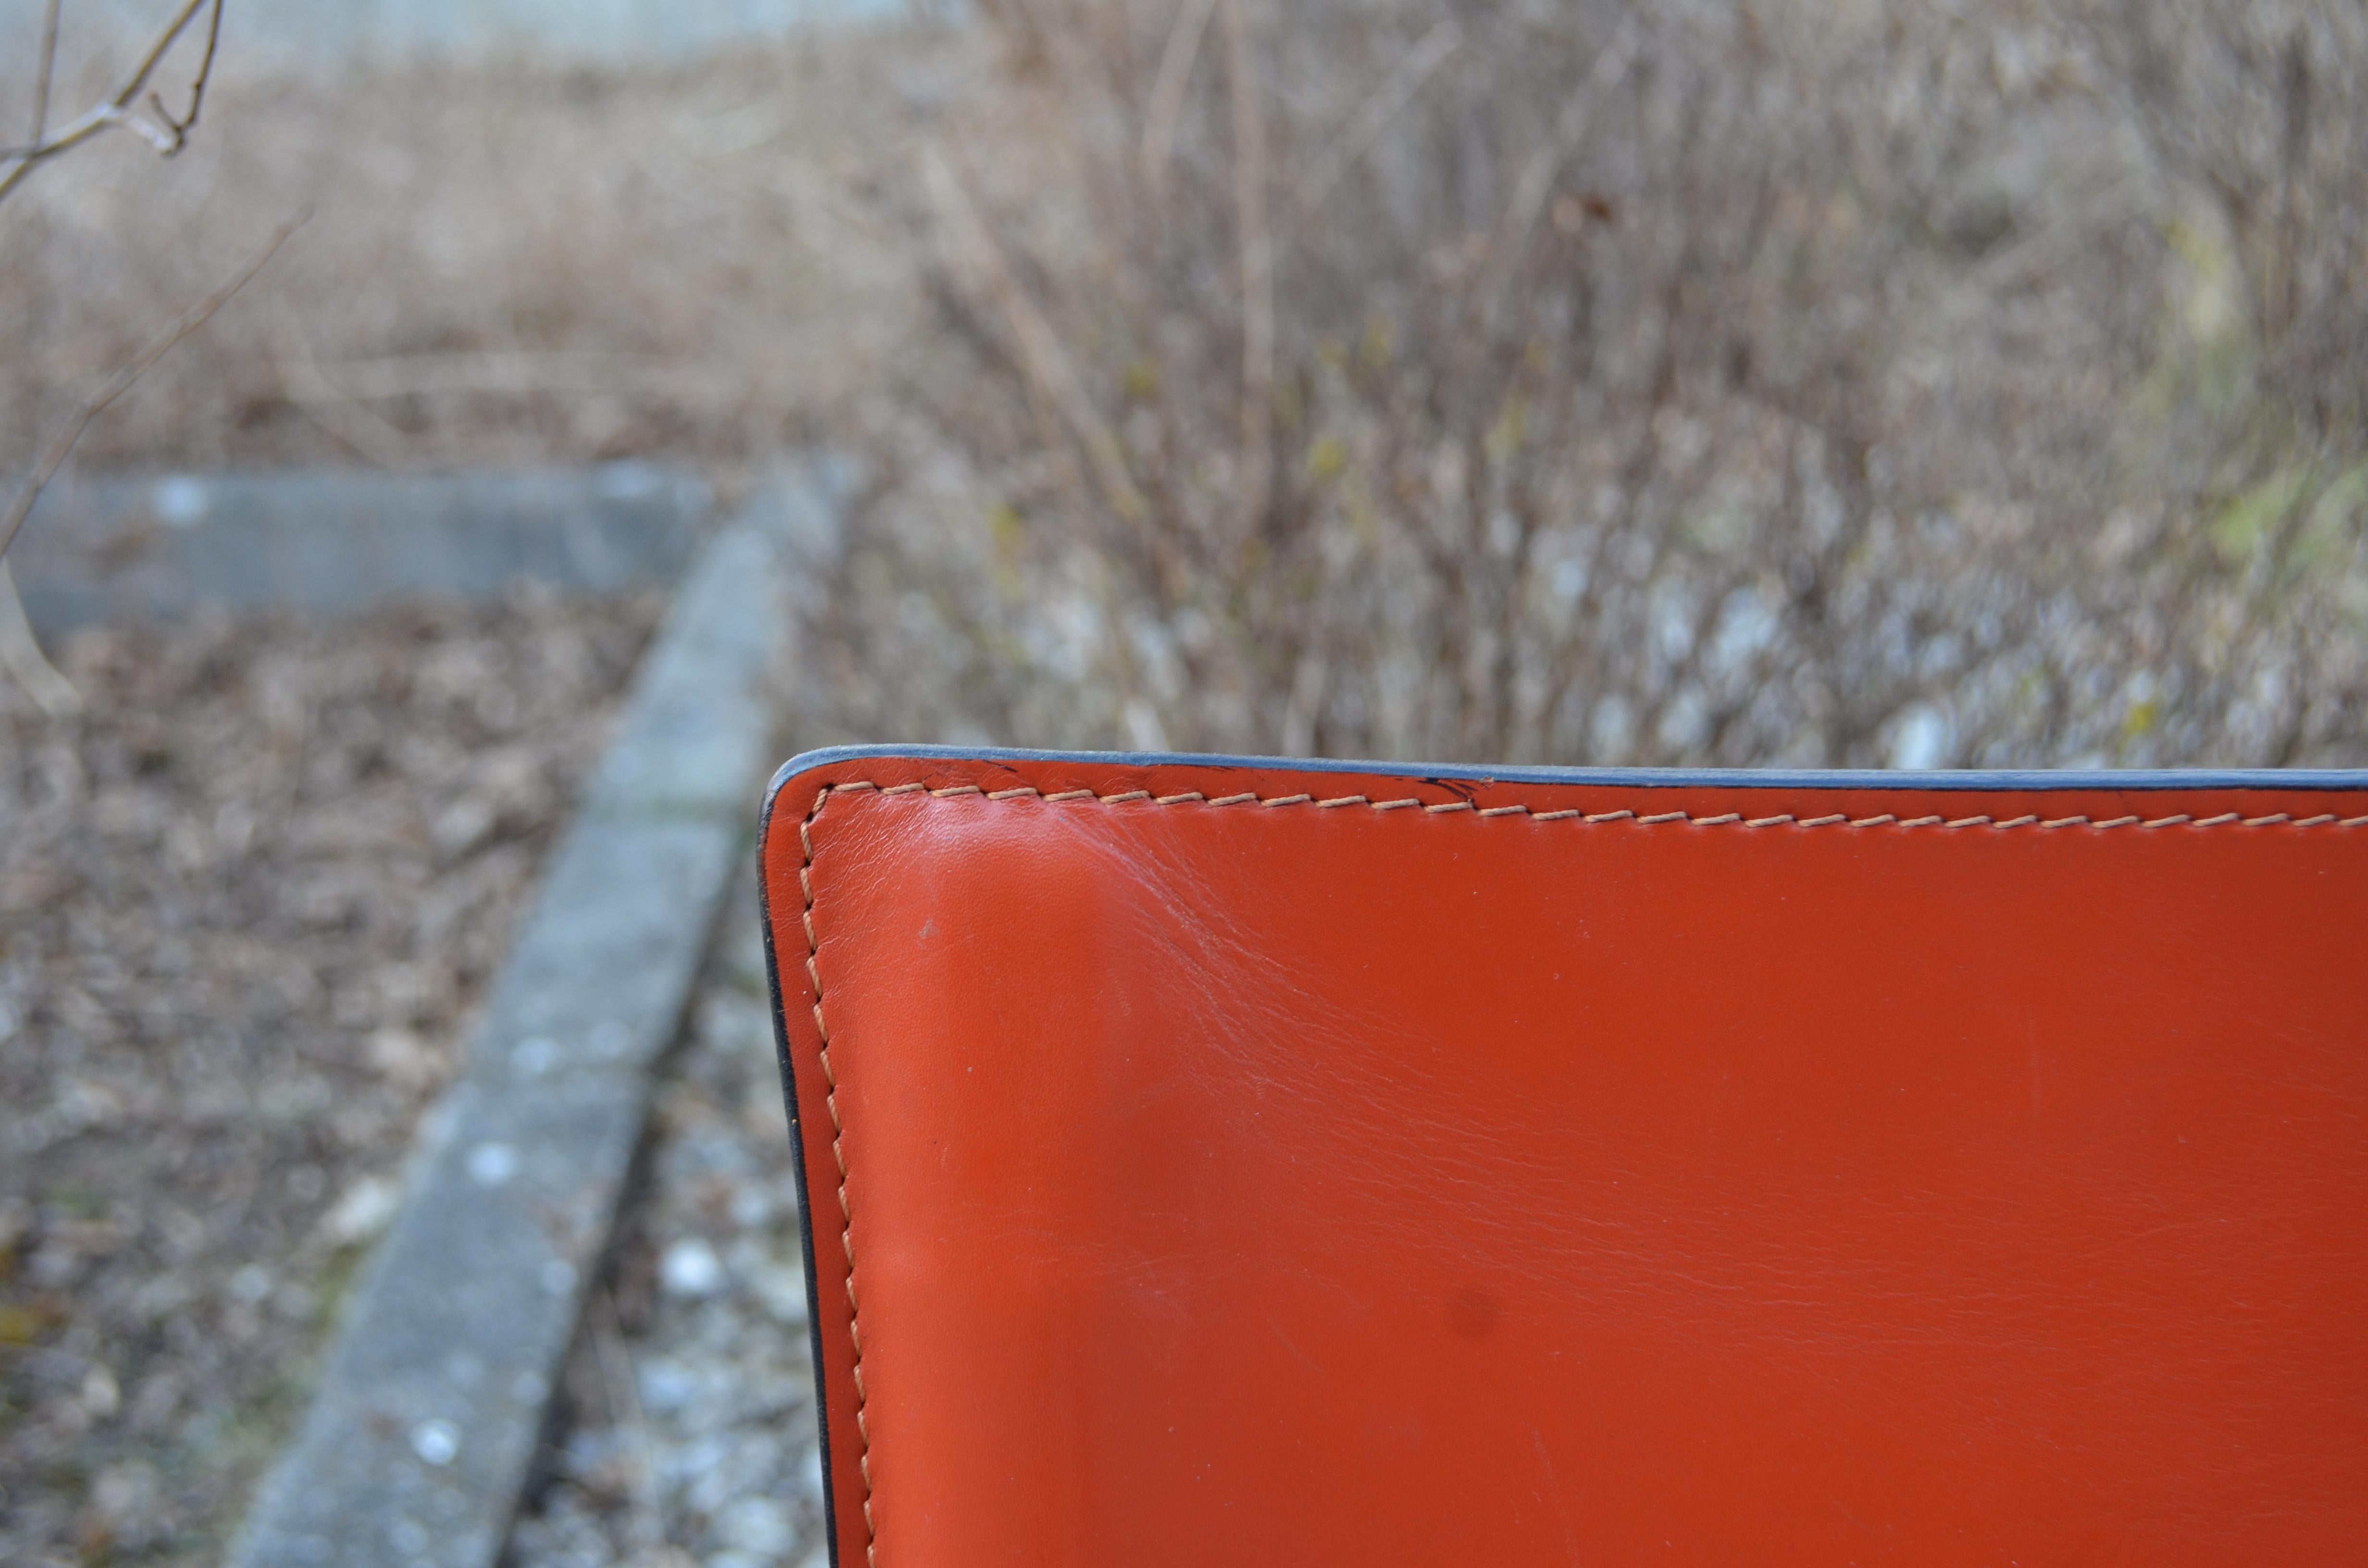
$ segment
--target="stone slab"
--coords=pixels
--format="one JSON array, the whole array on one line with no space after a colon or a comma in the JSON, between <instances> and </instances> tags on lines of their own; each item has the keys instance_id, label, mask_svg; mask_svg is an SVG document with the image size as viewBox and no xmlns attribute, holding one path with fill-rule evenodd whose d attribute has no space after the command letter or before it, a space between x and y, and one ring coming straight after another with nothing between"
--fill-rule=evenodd
<instances>
[{"instance_id":1,"label":"stone slab","mask_svg":"<svg viewBox=\"0 0 2368 1568\"><path fill-rule=\"evenodd\" d=\"M553 858L455 1085L429 1119L396 1221L359 1278L324 1359L313 1403L256 1497L227 1559L232 1567L494 1568L500 1556L557 1379L645 1123L651 1067L676 1035L731 876L746 846L778 720L775 681L796 567L829 538L837 511L827 471L808 470L768 493L700 552L641 670L613 744Z\"/></svg>"},{"instance_id":2,"label":"stone slab","mask_svg":"<svg viewBox=\"0 0 2368 1568\"><path fill-rule=\"evenodd\" d=\"M238 474L63 477L44 491L9 557L29 620L44 635L95 622L185 615L205 604L241 609L274 606L335 615L408 597L489 598L529 581L596 595L677 578L697 544L713 503L709 486L692 475L648 464L621 463L586 470L411 474L325 471Z\"/></svg>"}]
</instances>

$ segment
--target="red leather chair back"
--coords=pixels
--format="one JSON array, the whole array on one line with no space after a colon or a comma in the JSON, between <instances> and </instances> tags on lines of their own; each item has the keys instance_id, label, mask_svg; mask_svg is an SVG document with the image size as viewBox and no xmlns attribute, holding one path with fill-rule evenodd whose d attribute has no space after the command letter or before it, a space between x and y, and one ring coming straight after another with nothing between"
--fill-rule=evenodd
<instances>
[{"instance_id":1,"label":"red leather chair back","mask_svg":"<svg viewBox=\"0 0 2368 1568\"><path fill-rule=\"evenodd\" d=\"M2090 783L1429 774L1146 759L839 753L803 760L778 780L762 848L793 1122L805 1174L837 1562L868 1568L1288 1563L2360 1562L2368 1550L2368 798L2359 775L2214 787L2166 778Z\"/></svg>"}]
</instances>

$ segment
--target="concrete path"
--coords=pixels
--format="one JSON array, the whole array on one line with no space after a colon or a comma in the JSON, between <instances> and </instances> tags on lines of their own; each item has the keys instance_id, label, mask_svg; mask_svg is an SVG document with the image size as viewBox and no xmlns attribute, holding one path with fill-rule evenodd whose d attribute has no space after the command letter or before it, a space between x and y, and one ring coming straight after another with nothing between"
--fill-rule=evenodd
<instances>
[{"instance_id":1,"label":"concrete path","mask_svg":"<svg viewBox=\"0 0 2368 1568\"><path fill-rule=\"evenodd\" d=\"M430 1119L398 1219L366 1267L344 1311L307 1417L264 1483L227 1561L236 1568L322 1564L491 1568L498 1558L644 1122L653 1062L675 1039L723 897L746 848L758 791L778 749L773 685L789 621L784 597L789 568L802 554L831 549L837 517L828 487L812 480L772 491L701 552L642 670L617 739L549 870L541 894L497 986L461 1079Z\"/></svg>"}]
</instances>

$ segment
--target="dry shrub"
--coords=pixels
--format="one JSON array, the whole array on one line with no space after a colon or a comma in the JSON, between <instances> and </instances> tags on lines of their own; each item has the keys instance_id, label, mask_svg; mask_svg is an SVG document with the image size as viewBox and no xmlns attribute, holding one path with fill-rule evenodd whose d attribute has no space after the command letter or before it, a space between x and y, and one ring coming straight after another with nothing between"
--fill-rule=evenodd
<instances>
[{"instance_id":1,"label":"dry shrub","mask_svg":"<svg viewBox=\"0 0 2368 1568\"><path fill-rule=\"evenodd\" d=\"M911 277L864 195L928 99L960 89L974 50L966 40L928 30L824 34L708 61L580 70L520 60L295 68L228 40L201 133L174 165L120 136L19 191L0 215L0 473L25 472L51 431L175 312L222 283L294 210L313 215L266 272L90 429L74 460L86 469L356 465L410 471L650 458L697 465L709 474L760 465L787 444L828 438L828 418L872 383L883 343L908 329ZM22 133L16 83L1 71L0 140Z\"/></svg>"},{"instance_id":2,"label":"dry shrub","mask_svg":"<svg viewBox=\"0 0 2368 1568\"><path fill-rule=\"evenodd\" d=\"M846 725L1026 740L1588 763L1972 764L2361 761L2368 639L2362 414L2362 27L2311 6L2009 6L1658 4L997 0L1007 91L927 155L917 211L946 337L966 352L906 377L901 419L875 434L876 483L835 627Z\"/></svg>"}]
</instances>

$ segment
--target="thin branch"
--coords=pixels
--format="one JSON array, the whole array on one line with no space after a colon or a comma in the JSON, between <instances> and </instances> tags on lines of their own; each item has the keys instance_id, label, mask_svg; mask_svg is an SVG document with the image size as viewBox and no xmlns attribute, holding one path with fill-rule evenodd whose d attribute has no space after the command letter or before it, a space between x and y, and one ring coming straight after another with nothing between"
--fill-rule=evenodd
<instances>
[{"instance_id":1,"label":"thin branch","mask_svg":"<svg viewBox=\"0 0 2368 1568\"><path fill-rule=\"evenodd\" d=\"M79 713L84 706L78 690L47 659L28 621L6 560L0 560L0 665L47 716L56 721Z\"/></svg>"},{"instance_id":2,"label":"thin branch","mask_svg":"<svg viewBox=\"0 0 2368 1568\"><path fill-rule=\"evenodd\" d=\"M650 1450L647 1418L638 1394L637 1378L612 1293L604 1286L595 1300L597 1310L589 1328L612 1424L625 1428L632 1457L629 1497L628 1533L637 1557L665 1545L664 1517L655 1468Z\"/></svg>"},{"instance_id":3,"label":"thin branch","mask_svg":"<svg viewBox=\"0 0 2368 1568\"><path fill-rule=\"evenodd\" d=\"M1628 11L1580 84L1566 99L1552 135L1535 151L1521 171L1494 244L1487 277L1481 295L1485 330L1492 334L1506 294L1564 165L1585 140L1596 106L1625 79L1642 43L1642 6Z\"/></svg>"},{"instance_id":4,"label":"thin branch","mask_svg":"<svg viewBox=\"0 0 2368 1568\"><path fill-rule=\"evenodd\" d=\"M1271 409L1276 327L1273 286L1273 247L1268 215L1266 131L1247 22L1241 0L1224 0L1223 17L1233 101L1235 203L1244 305L1240 500L1245 533L1265 514L1272 484Z\"/></svg>"},{"instance_id":5,"label":"thin branch","mask_svg":"<svg viewBox=\"0 0 2368 1568\"><path fill-rule=\"evenodd\" d=\"M204 51L190 90L189 108L176 119L166 108L159 96L152 91L148 100L156 114L171 128L177 142L185 142L188 134L198 123L206 90L211 78L218 48L222 21L222 0L213 0Z\"/></svg>"},{"instance_id":6,"label":"thin branch","mask_svg":"<svg viewBox=\"0 0 2368 1568\"><path fill-rule=\"evenodd\" d=\"M146 346L135 358L116 371L51 440L29 480L22 486L0 524L0 558L4 558L40 494L65 460L89 423L124 393L169 350L208 321L253 278L310 215L305 211L282 223L257 255L226 283L182 314Z\"/></svg>"},{"instance_id":7,"label":"thin branch","mask_svg":"<svg viewBox=\"0 0 2368 1568\"><path fill-rule=\"evenodd\" d=\"M402 431L323 376L296 332L287 332L282 350L276 358L289 402L335 438L373 465L394 472L411 467L408 440Z\"/></svg>"},{"instance_id":8,"label":"thin branch","mask_svg":"<svg viewBox=\"0 0 2368 1568\"><path fill-rule=\"evenodd\" d=\"M1345 129L1304 172L1293 188L1293 227L1304 223L1323 203L1338 181L1378 141L1391 120L1411 102L1434 73L1455 52L1462 43L1461 28L1452 17L1440 21L1423 35Z\"/></svg>"},{"instance_id":9,"label":"thin branch","mask_svg":"<svg viewBox=\"0 0 2368 1568\"><path fill-rule=\"evenodd\" d=\"M57 50L62 0L46 0L30 141L35 145L41 142L46 132Z\"/></svg>"},{"instance_id":10,"label":"thin branch","mask_svg":"<svg viewBox=\"0 0 2368 1568\"><path fill-rule=\"evenodd\" d=\"M1163 199L1183 101L1202 37L1216 0L1181 0L1162 56L1146 112L1146 122L1141 156L1144 178L1156 200Z\"/></svg>"},{"instance_id":11,"label":"thin branch","mask_svg":"<svg viewBox=\"0 0 2368 1568\"><path fill-rule=\"evenodd\" d=\"M1123 451L1115 434L1096 411L1055 332L1025 290L941 149L930 142L922 151L923 181L955 239L985 276L988 290L1018 346L1023 369L1059 411L1087 455L1113 510L1129 522L1147 517L1146 504L1127 472Z\"/></svg>"},{"instance_id":12,"label":"thin branch","mask_svg":"<svg viewBox=\"0 0 2368 1568\"><path fill-rule=\"evenodd\" d=\"M53 134L40 134L28 146L0 150L0 199L5 199L36 167L109 129L120 129L141 136L162 156L171 157L185 147L188 130L195 125L212 68L220 29L222 0L186 0L115 95L63 126ZM199 13L212 6L207 47L187 115L177 120L150 94L162 123L138 114L135 108L160 62Z\"/></svg>"}]
</instances>

